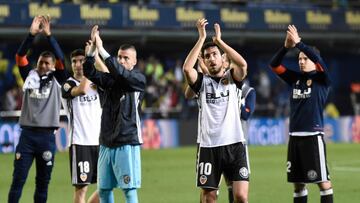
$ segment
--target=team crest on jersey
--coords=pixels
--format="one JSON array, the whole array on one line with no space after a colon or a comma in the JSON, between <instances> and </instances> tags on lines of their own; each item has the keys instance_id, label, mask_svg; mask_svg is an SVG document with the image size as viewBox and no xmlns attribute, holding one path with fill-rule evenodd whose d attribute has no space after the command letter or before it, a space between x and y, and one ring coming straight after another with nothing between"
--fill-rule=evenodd
<instances>
[{"instance_id":1,"label":"team crest on jersey","mask_svg":"<svg viewBox=\"0 0 360 203\"><path fill-rule=\"evenodd\" d=\"M199 181L202 185L206 183L207 181L207 177L205 175L201 175L199 179Z\"/></svg>"},{"instance_id":2,"label":"team crest on jersey","mask_svg":"<svg viewBox=\"0 0 360 203\"><path fill-rule=\"evenodd\" d=\"M125 184L129 184L130 180L130 176L126 175L123 176L123 181Z\"/></svg>"},{"instance_id":3,"label":"team crest on jersey","mask_svg":"<svg viewBox=\"0 0 360 203\"><path fill-rule=\"evenodd\" d=\"M63 86L63 89L66 91L64 92L68 92L71 87L69 83L65 83Z\"/></svg>"},{"instance_id":4,"label":"team crest on jersey","mask_svg":"<svg viewBox=\"0 0 360 203\"><path fill-rule=\"evenodd\" d=\"M315 180L317 177L318 176L316 171L314 170L309 170L307 174L309 180Z\"/></svg>"},{"instance_id":5,"label":"team crest on jersey","mask_svg":"<svg viewBox=\"0 0 360 203\"><path fill-rule=\"evenodd\" d=\"M16 161L17 159L18 161L21 157L21 152L20 154L19 152L15 154Z\"/></svg>"},{"instance_id":6,"label":"team crest on jersey","mask_svg":"<svg viewBox=\"0 0 360 203\"><path fill-rule=\"evenodd\" d=\"M46 161L50 161L52 158L52 153L50 151L47 151L43 152L42 158Z\"/></svg>"},{"instance_id":7,"label":"team crest on jersey","mask_svg":"<svg viewBox=\"0 0 360 203\"><path fill-rule=\"evenodd\" d=\"M88 177L86 173L82 173L80 174L80 178L84 183L86 181Z\"/></svg>"},{"instance_id":8,"label":"team crest on jersey","mask_svg":"<svg viewBox=\"0 0 360 203\"><path fill-rule=\"evenodd\" d=\"M221 83L222 81L222 84L227 85L229 84L229 80L227 78L223 78L225 79L222 79Z\"/></svg>"},{"instance_id":9,"label":"team crest on jersey","mask_svg":"<svg viewBox=\"0 0 360 203\"><path fill-rule=\"evenodd\" d=\"M242 167L239 171L239 175L243 178L248 178L249 177L249 173L247 168L246 167Z\"/></svg>"},{"instance_id":10,"label":"team crest on jersey","mask_svg":"<svg viewBox=\"0 0 360 203\"><path fill-rule=\"evenodd\" d=\"M306 83L308 85L306 86L311 86L312 82L311 78L310 80L309 78Z\"/></svg>"}]
</instances>

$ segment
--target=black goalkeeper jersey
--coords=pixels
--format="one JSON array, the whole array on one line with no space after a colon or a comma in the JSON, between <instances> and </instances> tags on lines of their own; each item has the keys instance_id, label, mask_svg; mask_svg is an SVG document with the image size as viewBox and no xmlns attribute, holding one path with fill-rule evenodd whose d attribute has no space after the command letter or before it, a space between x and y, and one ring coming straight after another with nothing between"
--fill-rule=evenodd
<instances>
[{"instance_id":1,"label":"black goalkeeper jersey","mask_svg":"<svg viewBox=\"0 0 360 203\"><path fill-rule=\"evenodd\" d=\"M295 45L299 50L305 54L310 60L314 62L316 66L316 70L311 72L298 72L287 69L281 62L288 50L284 47L279 50L271 60L270 66L275 73L289 85L291 86L292 90L290 101L290 124L289 133L293 136L306 136L319 134L323 134L324 123L323 120L323 111L329 91L330 83L329 74L328 76L327 68L322 59L314 50L301 42Z\"/></svg>"}]
</instances>

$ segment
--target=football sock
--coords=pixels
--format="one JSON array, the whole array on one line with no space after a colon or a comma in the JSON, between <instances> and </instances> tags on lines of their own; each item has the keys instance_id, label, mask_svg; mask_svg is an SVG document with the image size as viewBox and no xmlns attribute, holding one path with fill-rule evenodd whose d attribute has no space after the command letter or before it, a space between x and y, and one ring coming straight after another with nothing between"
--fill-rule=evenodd
<instances>
[{"instance_id":1,"label":"football sock","mask_svg":"<svg viewBox=\"0 0 360 203\"><path fill-rule=\"evenodd\" d=\"M233 203L234 202L233 191L232 187L228 187L228 195L229 203Z\"/></svg>"},{"instance_id":2,"label":"football sock","mask_svg":"<svg viewBox=\"0 0 360 203\"><path fill-rule=\"evenodd\" d=\"M293 196L294 198L294 203L307 203L307 198L308 192L306 188L298 192L294 192Z\"/></svg>"},{"instance_id":3,"label":"football sock","mask_svg":"<svg viewBox=\"0 0 360 203\"><path fill-rule=\"evenodd\" d=\"M126 203L138 203L138 201L137 190L134 188L130 189L124 189L125 196L126 200Z\"/></svg>"},{"instance_id":4,"label":"football sock","mask_svg":"<svg viewBox=\"0 0 360 203\"><path fill-rule=\"evenodd\" d=\"M333 203L333 189L331 188L323 191L320 191L321 201L321 203Z\"/></svg>"}]
</instances>

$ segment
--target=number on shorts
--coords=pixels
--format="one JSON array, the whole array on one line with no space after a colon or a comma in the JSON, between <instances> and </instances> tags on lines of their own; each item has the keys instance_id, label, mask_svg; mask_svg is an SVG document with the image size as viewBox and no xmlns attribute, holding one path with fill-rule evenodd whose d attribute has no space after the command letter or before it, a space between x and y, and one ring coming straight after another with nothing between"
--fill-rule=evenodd
<instances>
[{"instance_id":1,"label":"number on shorts","mask_svg":"<svg viewBox=\"0 0 360 203\"><path fill-rule=\"evenodd\" d=\"M80 162L79 161L78 166L80 169L80 173L89 173L90 171L90 165L88 161L83 161L85 162Z\"/></svg>"},{"instance_id":2,"label":"number on shorts","mask_svg":"<svg viewBox=\"0 0 360 203\"><path fill-rule=\"evenodd\" d=\"M290 173L291 172L290 167L291 169L291 162L289 160L287 163L287 173Z\"/></svg>"},{"instance_id":3,"label":"number on shorts","mask_svg":"<svg viewBox=\"0 0 360 203\"><path fill-rule=\"evenodd\" d=\"M200 163L199 164L199 174L201 175L205 174L206 175L210 175L212 171L212 167L211 163L206 163L202 162Z\"/></svg>"}]
</instances>

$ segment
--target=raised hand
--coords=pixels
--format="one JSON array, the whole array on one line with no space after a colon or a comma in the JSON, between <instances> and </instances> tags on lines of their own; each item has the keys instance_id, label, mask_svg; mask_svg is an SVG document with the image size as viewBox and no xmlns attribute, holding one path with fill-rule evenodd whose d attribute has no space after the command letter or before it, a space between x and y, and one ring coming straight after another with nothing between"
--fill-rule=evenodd
<instances>
[{"instance_id":1,"label":"raised hand","mask_svg":"<svg viewBox=\"0 0 360 203\"><path fill-rule=\"evenodd\" d=\"M301 40L301 38L300 38L296 28L294 25L289 25L288 27L287 34L290 40L291 40L296 44L300 42Z\"/></svg>"},{"instance_id":2,"label":"raised hand","mask_svg":"<svg viewBox=\"0 0 360 203\"><path fill-rule=\"evenodd\" d=\"M212 37L213 42L216 43L220 41L221 39L221 32L220 25L217 23L214 24L215 36Z\"/></svg>"},{"instance_id":3,"label":"raised hand","mask_svg":"<svg viewBox=\"0 0 360 203\"><path fill-rule=\"evenodd\" d=\"M98 27L98 25L97 25L93 26L93 27L91 31L91 36L90 39L93 40L91 41L95 43L96 38L95 37L96 34L99 34Z\"/></svg>"},{"instance_id":4,"label":"raised hand","mask_svg":"<svg viewBox=\"0 0 360 203\"><path fill-rule=\"evenodd\" d=\"M99 33L98 31L95 35L95 41L97 49L100 50L102 47L103 49L103 42L101 38L100 37Z\"/></svg>"},{"instance_id":5,"label":"raised hand","mask_svg":"<svg viewBox=\"0 0 360 203\"><path fill-rule=\"evenodd\" d=\"M43 28L42 32L47 36L50 36L51 35L50 24L50 16L48 15L44 16L42 16L41 20L42 30Z\"/></svg>"},{"instance_id":6,"label":"raised hand","mask_svg":"<svg viewBox=\"0 0 360 203\"><path fill-rule=\"evenodd\" d=\"M284 45L286 49L287 48L291 48L295 47L296 44L289 35L287 32Z\"/></svg>"},{"instance_id":7,"label":"raised hand","mask_svg":"<svg viewBox=\"0 0 360 203\"><path fill-rule=\"evenodd\" d=\"M30 31L31 35L35 36L37 34L41 32L42 32L43 29L41 25L40 27L42 19L42 16L35 16L32 23L30 27Z\"/></svg>"},{"instance_id":8,"label":"raised hand","mask_svg":"<svg viewBox=\"0 0 360 203\"><path fill-rule=\"evenodd\" d=\"M199 19L196 24L198 30L199 36L199 38L204 39L206 39L206 32L205 28L207 24L208 24L207 19L203 18L201 19Z\"/></svg>"}]
</instances>

